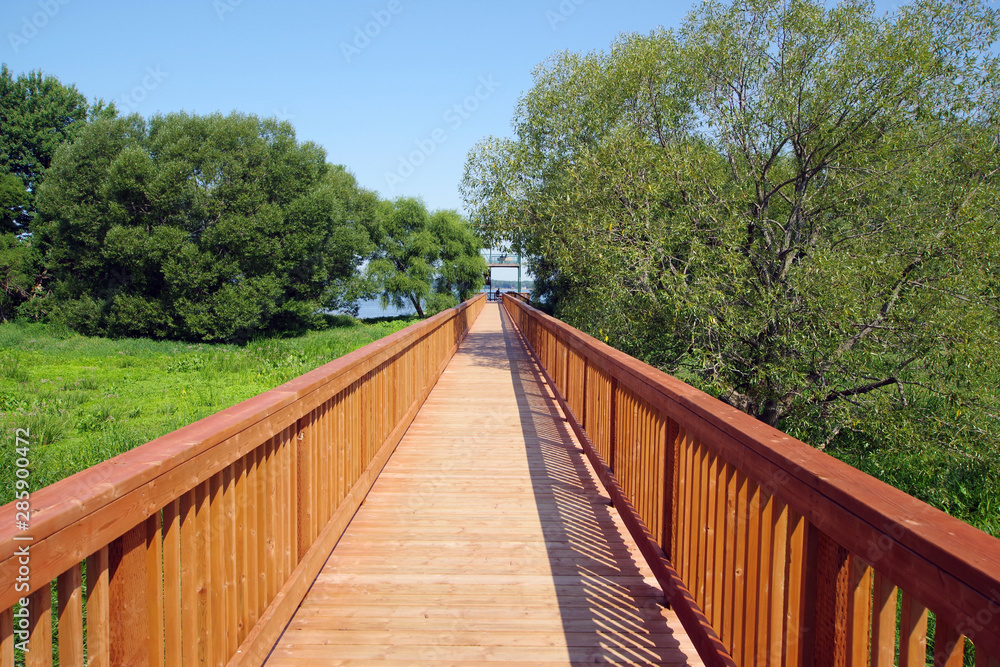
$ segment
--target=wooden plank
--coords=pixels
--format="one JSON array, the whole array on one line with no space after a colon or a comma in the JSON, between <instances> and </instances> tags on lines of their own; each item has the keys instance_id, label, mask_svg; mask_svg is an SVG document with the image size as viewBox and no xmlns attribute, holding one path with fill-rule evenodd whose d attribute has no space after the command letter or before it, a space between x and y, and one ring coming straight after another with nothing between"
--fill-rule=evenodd
<instances>
[{"instance_id":1,"label":"wooden plank","mask_svg":"<svg viewBox=\"0 0 1000 667\"><path fill-rule=\"evenodd\" d=\"M181 631L181 659L179 664L192 664L198 660L199 614L199 594L198 589L200 566L198 529L196 516L197 492L193 490L181 496L178 502L179 510L180 527L181 615L180 621Z\"/></svg>"},{"instance_id":2,"label":"wooden plank","mask_svg":"<svg viewBox=\"0 0 1000 667\"><path fill-rule=\"evenodd\" d=\"M144 520L119 538L110 543L108 553L109 567L110 663L112 667L127 667L139 664L147 664L150 658L147 631L147 608L145 602L148 582L146 572L146 546L147 532Z\"/></svg>"},{"instance_id":3,"label":"wooden plank","mask_svg":"<svg viewBox=\"0 0 1000 667\"><path fill-rule=\"evenodd\" d=\"M899 657L899 667L923 667L926 663L926 656L928 610L904 590L901 594L901 603Z\"/></svg>"},{"instance_id":4,"label":"wooden plank","mask_svg":"<svg viewBox=\"0 0 1000 667\"><path fill-rule=\"evenodd\" d=\"M616 483L602 487L588 455L573 438L559 410L523 352L508 360L499 317L486 311L444 373L374 485L268 659L268 664L344 658L402 663L491 659L503 662L533 660L629 660L644 664L701 664L693 642L683 634L677 614L656 604L665 594L624 520L606 501L611 496L620 510L635 512ZM619 439L621 463L628 463L632 483L649 494L635 450ZM492 409L458 419L450 417L463 409L450 397L465 394L488 403ZM509 424L512 419L521 426L497 442L479 436L495 424ZM466 480L446 488L453 475ZM593 481L584 485L571 482L584 476ZM649 545L657 538L643 535ZM431 479L447 483L425 485ZM519 476L520 488L510 483Z\"/></svg>"},{"instance_id":5,"label":"wooden plank","mask_svg":"<svg viewBox=\"0 0 1000 667\"><path fill-rule=\"evenodd\" d=\"M0 612L0 667L15 667L14 660L13 609L6 609Z\"/></svg>"},{"instance_id":6,"label":"wooden plank","mask_svg":"<svg viewBox=\"0 0 1000 667\"><path fill-rule=\"evenodd\" d=\"M104 547L87 558L86 604L87 616L86 622L87 634L87 667L107 667L110 663L110 631L109 570L108 547Z\"/></svg>"},{"instance_id":7,"label":"wooden plank","mask_svg":"<svg viewBox=\"0 0 1000 667\"><path fill-rule=\"evenodd\" d=\"M207 639L209 663L214 665L225 664L229 657L225 655L228 638L228 632L226 612L225 547L224 505L222 495L223 481L221 472L212 476L208 483L207 509L208 521L207 529L208 537L208 579L211 583L208 592L212 631Z\"/></svg>"},{"instance_id":8,"label":"wooden plank","mask_svg":"<svg viewBox=\"0 0 1000 667\"><path fill-rule=\"evenodd\" d=\"M851 581L848 616L849 621L848 634L849 647L848 652L848 666L867 667L870 662L869 642L871 631L871 620L873 587L872 568L855 555L850 555L849 564Z\"/></svg>"},{"instance_id":9,"label":"wooden plank","mask_svg":"<svg viewBox=\"0 0 1000 667\"><path fill-rule=\"evenodd\" d=\"M957 630L946 623L939 620L935 623L933 667L963 667L965 639Z\"/></svg>"},{"instance_id":10,"label":"wooden plank","mask_svg":"<svg viewBox=\"0 0 1000 667\"><path fill-rule=\"evenodd\" d=\"M222 597L224 605L225 633L224 654L226 662L239 645L238 630L239 626L237 600L238 590L236 558L237 553L235 488L234 469L232 465L222 471L222 538L223 560L223 586Z\"/></svg>"},{"instance_id":11,"label":"wooden plank","mask_svg":"<svg viewBox=\"0 0 1000 667\"><path fill-rule=\"evenodd\" d=\"M937 614L957 626L975 628L974 616L982 609L1000 606L1000 563L992 556L1000 546L993 538L830 457L760 423L750 417L535 310L515 305L535 328L557 336L585 356L595 368L601 369L678 421L695 436L709 443L727 459L738 460L743 471L756 480L780 480L782 499L805 518L851 552L863 555L877 567L891 568L894 579L926 600L934 600ZM1000 633L977 632L984 645L1000 653Z\"/></svg>"},{"instance_id":12,"label":"wooden plank","mask_svg":"<svg viewBox=\"0 0 1000 667\"><path fill-rule=\"evenodd\" d=\"M53 644L52 637L51 604L51 585L46 585L28 595L29 625L30 636L28 640L27 649L24 654L25 667L49 667L53 664L52 655Z\"/></svg>"},{"instance_id":13,"label":"wooden plank","mask_svg":"<svg viewBox=\"0 0 1000 667\"><path fill-rule=\"evenodd\" d=\"M876 570L873 577L873 602L871 640L871 667L892 667L895 663L897 588L880 572Z\"/></svg>"},{"instance_id":14,"label":"wooden plank","mask_svg":"<svg viewBox=\"0 0 1000 667\"><path fill-rule=\"evenodd\" d=\"M84 662L83 639L83 603L81 570L79 564L61 575L57 581L58 615L58 634L59 664L63 667L83 667Z\"/></svg>"},{"instance_id":15,"label":"wooden plank","mask_svg":"<svg viewBox=\"0 0 1000 667\"><path fill-rule=\"evenodd\" d=\"M162 520L160 512L156 512L145 521L145 561L144 566L146 578L145 597L145 611L148 664L152 667L164 667L164 584L163 555L161 538Z\"/></svg>"},{"instance_id":16,"label":"wooden plank","mask_svg":"<svg viewBox=\"0 0 1000 667\"><path fill-rule=\"evenodd\" d=\"M169 665L183 664L182 637L183 609L181 545L181 501L177 500L167 505L163 512L163 540L162 545L163 555L164 619L164 664Z\"/></svg>"},{"instance_id":17,"label":"wooden plank","mask_svg":"<svg viewBox=\"0 0 1000 667\"><path fill-rule=\"evenodd\" d=\"M245 454L278 429L304 415L369 370L454 319L466 320L465 311L479 309L480 297L476 297L455 308L443 312L342 357L278 387L116 457L114 461L105 462L32 493L32 585L53 580L72 565L133 527L136 517L150 515ZM15 506L8 504L0 509L0 580L14 580L17 571ZM11 587L0 590L0 609L11 607L21 595Z\"/></svg>"},{"instance_id":18,"label":"wooden plank","mask_svg":"<svg viewBox=\"0 0 1000 667\"><path fill-rule=\"evenodd\" d=\"M195 664L210 664L212 658L210 650L214 628L211 561L211 518L209 481L204 481L195 488L195 542L196 574L192 584L197 597L197 606L193 625L197 634L193 637L195 653Z\"/></svg>"},{"instance_id":19,"label":"wooden plank","mask_svg":"<svg viewBox=\"0 0 1000 667\"><path fill-rule=\"evenodd\" d=\"M280 589L267 598L267 607L230 662L232 666L239 665L260 664L280 634L287 621L292 615L356 510L364 500L386 462L395 449L458 348L466 330L459 331L459 342L445 348L439 360L433 360L429 374L424 377L400 421L394 427L368 465L362 468L355 447L341 449L345 473L353 466L356 470L354 480L344 499L317 538L291 571ZM346 445L359 440L358 420L351 418L350 408L360 409L360 393L353 390L346 394L347 401L339 401L344 407L344 421L349 429ZM269 499L273 495L269 481L266 493Z\"/></svg>"},{"instance_id":20,"label":"wooden plank","mask_svg":"<svg viewBox=\"0 0 1000 667\"><path fill-rule=\"evenodd\" d=\"M772 550L772 558L770 592L771 596L768 630L769 641L767 655L768 665L782 666L782 658L787 651L785 631L786 589L789 563L788 553L789 519L789 509L779 498L772 498L773 509Z\"/></svg>"}]
</instances>

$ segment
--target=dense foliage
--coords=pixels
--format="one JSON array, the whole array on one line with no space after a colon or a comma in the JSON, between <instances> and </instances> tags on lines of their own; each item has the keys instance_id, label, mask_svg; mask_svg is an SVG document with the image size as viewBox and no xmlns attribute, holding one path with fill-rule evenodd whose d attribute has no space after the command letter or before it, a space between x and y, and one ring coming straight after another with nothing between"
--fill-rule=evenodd
<instances>
[{"instance_id":1,"label":"dense foliage","mask_svg":"<svg viewBox=\"0 0 1000 667\"><path fill-rule=\"evenodd\" d=\"M482 246L466 222L455 211L441 211L431 214L420 200L402 198L392 202L383 202L377 234L377 247L367 268L367 276L373 290L381 295L383 305L392 304L397 307L412 306L421 318L427 312L432 314L453 306L477 293L483 287L486 264L479 251Z\"/></svg>"},{"instance_id":2,"label":"dense foliage","mask_svg":"<svg viewBox=\"0 0 1000 667\"><path fill-rule=\"evenodd\" d=\"M44 293L46 277L40 254L30 241L31 223L35 215L35 196L59 144L72 138L89 116L105 115L113 111L100 103L91 106L74 86L64 86L55 78L36 71L15 77L5 64L0 69L0 322L10 319L32 298Z\"/></svg>"},{"instance_id":3,"label":"dense foliage","mask_svg":"<svg viewBox=\"0 0 1000 667\"><path fill-rule=\"evenodd\" d=\"M534 258L535 290L564 319L707 390L731 404L885 478L898 474L897 464L921 473L894 483L943 507L956 498L973 521L1000 486L1000 473L991 463L1000 449L997 286L1000 71L995 55L998 15L983 2L921 0L881 19L867 2L848 1L831 8L809 0L735 0L702 2L679 31L623 36L607 53L559 54L537 69L534 86L519 103L513 139L486 138L470 154L462 188L476 224Z\"/></svg>"},{"instance_id":4,"label":"dense foliage","mask_svg":"<svg viewBox=\"0 0 1000 667\"><path fill-rule=\"evenodd\" d=\"M83 333L228 341L245 340L262 332L300 330L314 325L329 286L352 276L369 243L367 233L344 197L346 173L326 165L324 150L313 144L297 142L290 124L238 114L198 116L177 113L145 120L137 116L97 120L83 128L72 143L61 147L37 196L40 219L33 228L54 279L58 316Z\"/></svg>"}]
</instances>

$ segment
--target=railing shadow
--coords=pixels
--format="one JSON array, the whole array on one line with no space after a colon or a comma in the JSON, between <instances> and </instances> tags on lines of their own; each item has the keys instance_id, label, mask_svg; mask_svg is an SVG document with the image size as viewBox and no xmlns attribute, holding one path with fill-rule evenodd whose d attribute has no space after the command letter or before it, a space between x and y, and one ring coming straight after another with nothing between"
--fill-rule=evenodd
<instances>
[{"instance_id":1,"label":"railing shadow","mask_svg":"<svg viewBox=\"0 0 1000 667\"><path fill-rule=\"evenodd\" d=\"M640 557L626 542L624 528L615 523L607 495L590 472L584 452L574 440L537 367L525 351L505 311L501 307L502 341L478 341L489 346L504 344L510 376L515 388L536 506L544 531L545 545L558 598L565 638L572 661L584 661L686 664L677 637L661 612L662 593L651 581L644 581L635 560ZM496 362L483 359L484 364L496 366Z\"/></svg>"}]
</instances>

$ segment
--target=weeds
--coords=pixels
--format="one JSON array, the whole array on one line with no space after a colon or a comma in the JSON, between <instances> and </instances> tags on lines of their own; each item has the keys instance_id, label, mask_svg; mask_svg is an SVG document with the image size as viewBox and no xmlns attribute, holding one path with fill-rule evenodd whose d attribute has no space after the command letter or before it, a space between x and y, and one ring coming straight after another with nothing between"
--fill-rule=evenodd
<instances>
[{"instance_id":1,"label":"weeds","mask_svg":"<svg viewBox=\"0 0 1000 667\"><path fill-rule=\"evenodd\" d=\"M0 325L0 461L12 461L15 428L28 428L30 433L32 487L37 489L272 388L362 346L415 322L413 318L373 323L338 320L335 327L294 338L257 339L244 346L197 344L141 339L114 340L81 336L42 324L11 323ZM13 465L0 465L0 505L13 499Z\"/></svg>"}]
</instances>

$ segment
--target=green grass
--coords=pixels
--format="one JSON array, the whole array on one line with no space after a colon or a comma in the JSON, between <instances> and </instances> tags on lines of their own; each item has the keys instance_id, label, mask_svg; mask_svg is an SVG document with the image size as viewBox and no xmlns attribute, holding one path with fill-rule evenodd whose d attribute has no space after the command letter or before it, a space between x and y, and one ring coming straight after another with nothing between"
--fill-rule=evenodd
<instances>
[{"instance_id":1,"label":"green grass","mask_svg":"<svg viewBox=\"0 0 1000 667\"><path fill-rule=\"evenodd\" d=\"M30 489L35 490L270 389L334 359L413 323L414 317L362 322L342 317L338 326L294 338L259 339L242 346L128 339L115 340L67 334L50 325L18 323L0 324L0 467L0 505L12 501L14 493L15 429L30 430Z\"/></svg>"}]
</instances>

